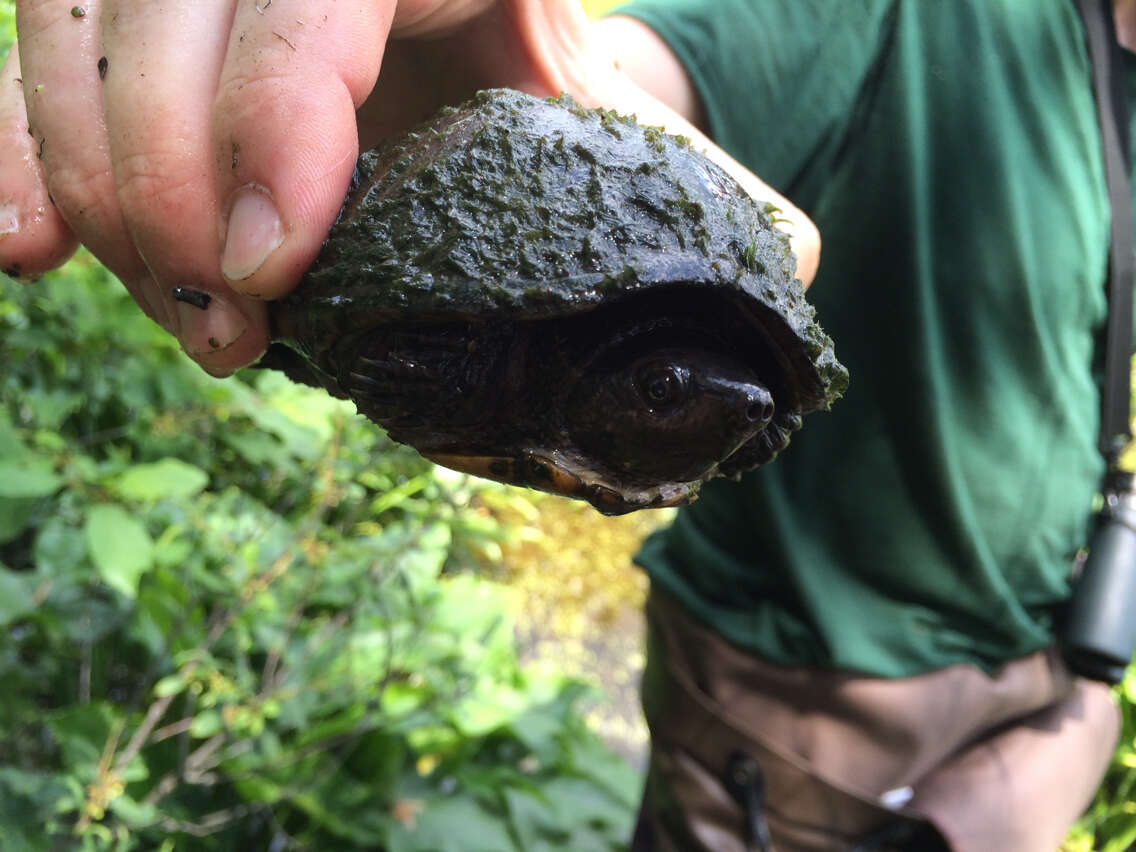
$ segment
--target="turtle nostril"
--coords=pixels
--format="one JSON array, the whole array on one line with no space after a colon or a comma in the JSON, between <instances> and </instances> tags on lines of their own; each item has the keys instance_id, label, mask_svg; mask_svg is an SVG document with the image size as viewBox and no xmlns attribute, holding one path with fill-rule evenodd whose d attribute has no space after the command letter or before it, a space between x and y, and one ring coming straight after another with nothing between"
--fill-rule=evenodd
<instances>
[{"instance_id":1,"label":"turtle nostril","mask_svg":"<svg viewBox=\"0 0 1136 852\"><path fill-rule=\"evenodd\" d=\"M767 422L772 419L774 411L774 404L770 401L754 402L749 405L746 410L746 417L751 422Z\"/></svg>"}]
</instances>

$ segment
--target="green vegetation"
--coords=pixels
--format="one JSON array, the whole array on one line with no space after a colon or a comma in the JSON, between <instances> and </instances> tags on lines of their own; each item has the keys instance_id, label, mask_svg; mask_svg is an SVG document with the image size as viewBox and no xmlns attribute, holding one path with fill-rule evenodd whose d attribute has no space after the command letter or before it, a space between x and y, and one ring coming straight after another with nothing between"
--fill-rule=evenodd
<instances>
[{"instance_id":1,"label":"green vegetation","mask_svg":"<svg viewBox=\"0 0 1136 852\"><path fill-rule=\"evenodd\" d=\"M53 837L72 835L83 849L315 848L460 849L619 848L628 834L639 780L604 749L572 709L583 688L561 676L526 671L517 663L506 588L468 572L494 554L503 530L477 497L490 490L499 504L515 498L498 487L437 470L354 415L349 406L265 372L226 381L211 380L179 353L174 342L146 320L103 268L84 258L32 287L5 281L0 290L0 357L6 369L0 406L0 742L0 849L53 849Z\"/></svg>"}]
</instances>

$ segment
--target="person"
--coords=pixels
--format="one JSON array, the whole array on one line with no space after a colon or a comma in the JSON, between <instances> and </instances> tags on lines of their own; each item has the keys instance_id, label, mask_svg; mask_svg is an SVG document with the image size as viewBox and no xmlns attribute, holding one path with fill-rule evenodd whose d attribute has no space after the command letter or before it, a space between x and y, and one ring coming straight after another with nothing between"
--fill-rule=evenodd
<instances>
[{"instance_id":1,"label":"person","mask_svg":"<svg viewBox=\"0 0 1136 852\"><path fill-rule=\"evenodd\" d=\"M1103 463L1097 448L1099 333L1104 320L1109 218L1085 37L1072 0L946 0L934 4L892 0L638 0L591 26L569 0L274 0L200 7L98 1L73 18L69 1L19 2L19 40L0 81L0 267L33 277L85 243L205 369L220 376L257 359L267 340L264 301L286 294L317 250L347 185L356 151L479 88L502 84L545 95L563 91L690 135L759 197L775 198L790 231L802 278L853 380L831 413L813 415L779 460L737 482L712 482L667 532L648 540L639 558L652 578L644 700L653 742L635 850L929 848L1053 850L1098 785L1118 735L1118 713L1105 686L1073 677L1054 648L1054 624L1068 596L1071 558L1085 540ZM1114 0L1120 41L1136 44L1136 0ZM206 311L175 302L172 286L192 287L213 297ZM799 205L776 196L755 172Z\"/></svg>"}]
</instances>

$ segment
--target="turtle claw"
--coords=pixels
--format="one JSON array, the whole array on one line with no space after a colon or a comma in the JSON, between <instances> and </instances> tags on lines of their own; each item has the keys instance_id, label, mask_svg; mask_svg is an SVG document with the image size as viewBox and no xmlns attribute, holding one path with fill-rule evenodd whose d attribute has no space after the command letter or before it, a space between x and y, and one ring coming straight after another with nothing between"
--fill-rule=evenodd
<instances>
[{"instance_id":1,"label":"turtle claw","mask_svg":"<svg viewBox=\"0 0 1136 852\"><path fill-rule=\"evenodd\" d=\"M388 416L400 410L400 398L391 386L375 379L374 377L356 372L350 372L347 377L348 381L344 384L351 399L355 400L358 407L366 413L383 420Z\"/></svg>"},{"instance_id":2,"label":"turtle claw","mask_svg":"<svg viewBox=\"0 0 1136 852\"><path fill-rule=\"evenodd\" d=\"M348 376L348 389L353 395L357 392L367 394L381 393L387 390L386 386L370 376L356 372L351 372Z\"/></svg>"},{"instance_id":3,"label":"turtle claw","mask_svg":"<svg viewBox=\"0 0 1136 852\"><path fill-rule=\"evenodd\" d=\"M357 365L368 369L376 373L387 375L401 381L411 380L436 382L440 378L435 370L427 366L401 356L392 354L388 360L383 360L361 356L357 360Z\"/></svg>"}]
</instances>

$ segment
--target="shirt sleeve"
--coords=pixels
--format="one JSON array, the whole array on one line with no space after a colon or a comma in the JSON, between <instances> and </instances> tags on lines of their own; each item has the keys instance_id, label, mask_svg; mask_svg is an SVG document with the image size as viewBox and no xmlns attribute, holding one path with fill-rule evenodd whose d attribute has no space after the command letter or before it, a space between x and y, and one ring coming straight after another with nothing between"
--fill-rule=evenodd
<instances>
[{"instance_id":1,"label":"shirt sleeve","mask_svg":"<svg viewBox=\"0 0 1136 852\"><path fill-rule=\"evenodd\" d=\"M809 173L823 173L825 161L838 153L842 140L855 120L857 111L869 103L874 72L887 58L887 48L894 34L897 0L687 0L634 0L612 11L641 20L667 42L686 69L703 101L712 138L730 153L799 204L807 204Z\"/></svg>"}]
</instances>

